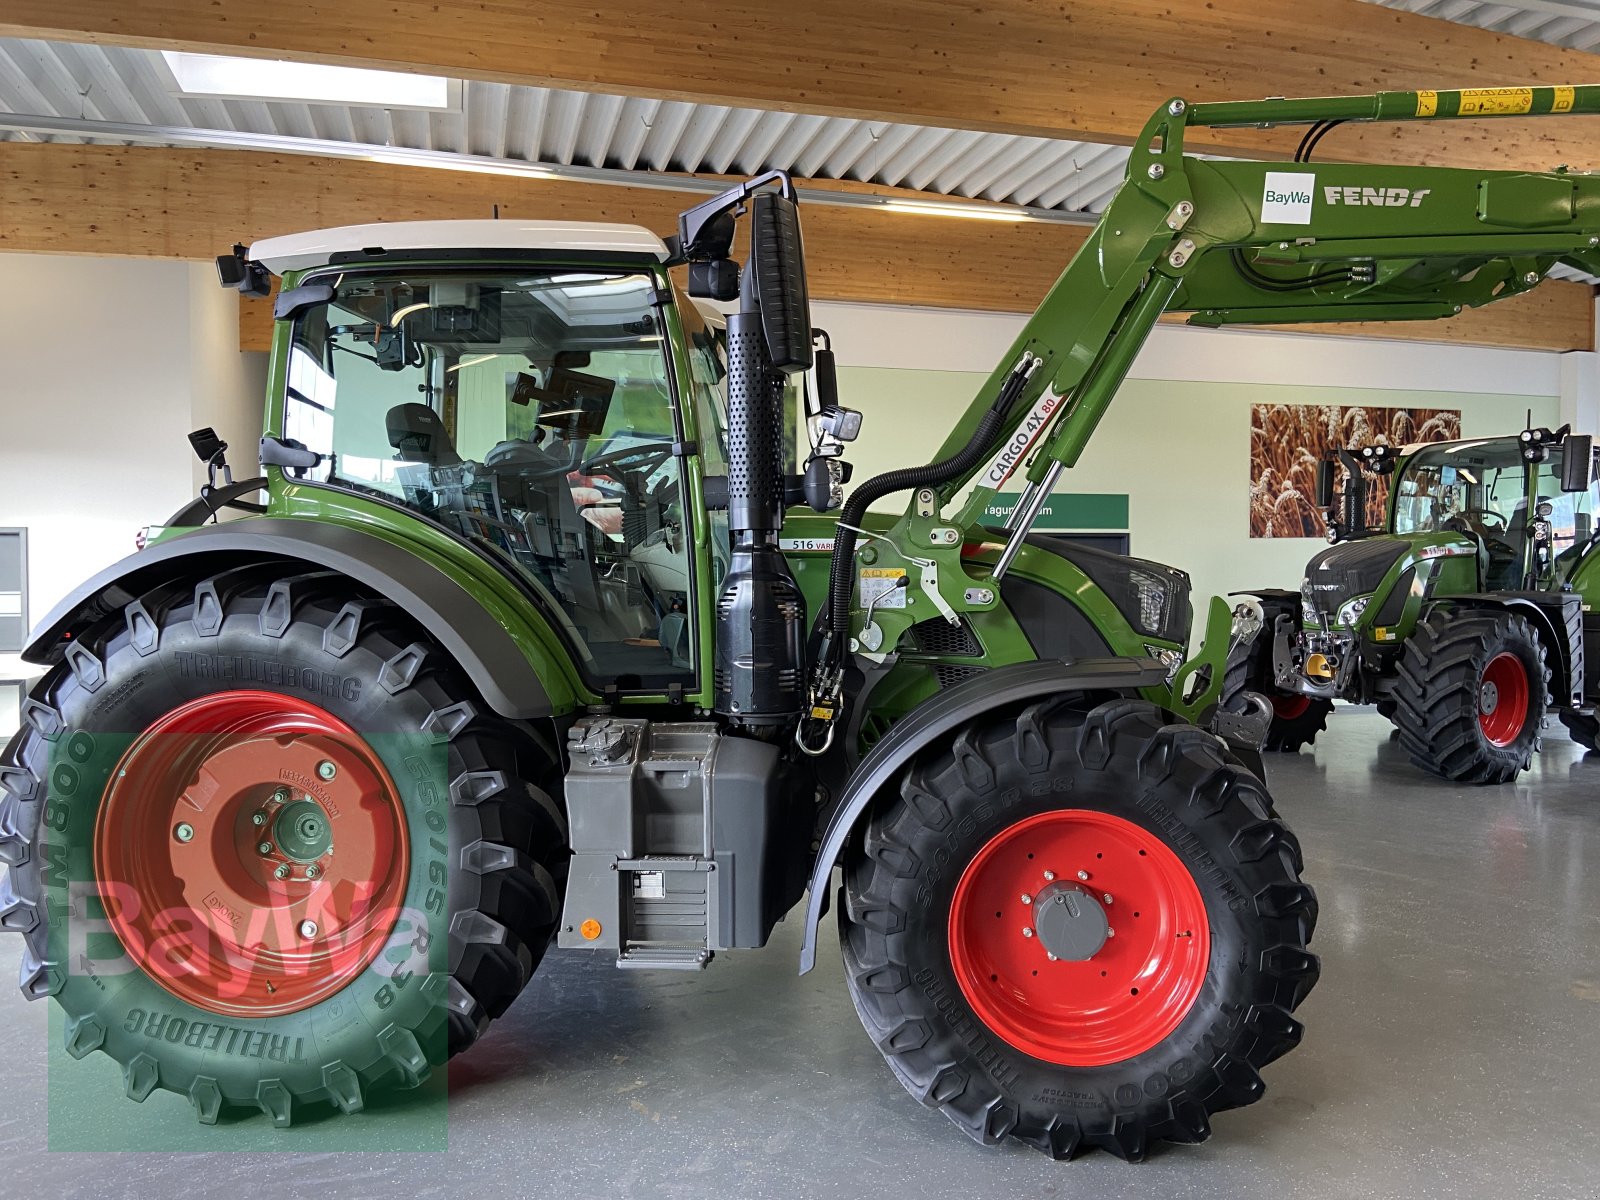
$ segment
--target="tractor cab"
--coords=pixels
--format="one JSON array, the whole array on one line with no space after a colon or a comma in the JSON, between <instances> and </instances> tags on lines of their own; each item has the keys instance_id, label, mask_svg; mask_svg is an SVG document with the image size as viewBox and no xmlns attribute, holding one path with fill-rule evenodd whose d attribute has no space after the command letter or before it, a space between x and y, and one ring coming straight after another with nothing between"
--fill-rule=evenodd
<instances>
[{"instance_id":1,"label":"tractor cab","mask_svg":"<svg viewBox=\"0 0 1600 1200\"><path fill-rule=\"evenodd\" d=\"M696 588L716 588L728 568L727 505L704 504L703 489L728 475L726 322L715 309L685 296L667 274L668 248L654 233L636 227L500 221L450 221L350 227L258 241L252 258L286 279L276 310L291 325L269 427L282 433L271 440L316 460L291 472L304 495L327 495L327 487L385 507L400 508L511 572L546 614L592 691L661 695L695 692L708 635L693 617ZM787 389L785 415L788 459L794 459L795 389Z\"/></svg>"},{"instance_id":2,"label":"tractor cab","mask_svg":"<svg viewBox=\"0 0 1600 1200\"><path fill-rule=\"evenodd\" d=\"M1583 491L1564 491L1562 477L1566 452L1565 443L1551 446L1542 462L1528 462L1521 438L1506 437L1440 444L1417 449L1403 460L1395 473L1386 531L1398 537L1456 534L1474 548L1484 591L1515 590L1531 580L1533 587L1556 587L1591 539L1600 490L1592 483Z\"/></svg>"}]
</instances>

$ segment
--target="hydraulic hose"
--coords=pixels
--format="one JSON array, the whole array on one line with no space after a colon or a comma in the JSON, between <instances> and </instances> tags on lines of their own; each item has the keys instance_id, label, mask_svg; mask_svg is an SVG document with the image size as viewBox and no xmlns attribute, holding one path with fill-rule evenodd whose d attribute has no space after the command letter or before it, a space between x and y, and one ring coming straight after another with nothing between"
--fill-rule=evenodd
<instances>
[{"instance_id":1,"label":"hydraulic hose","mask_svg":"<svg viewBox=\"0 0 1600 1200\"><path fill-rule=\"evenodd\" d=\"M856 530L871 503L891 494L915 488L938 486L980 465L1000 429L1015 393L1026 377L1013 376L1018 382L1018 388L1005 387L994 405L983 416L966 446L948 458L925 466L889 471L871 478L853 490L841 513L837 526L829 576L827 631L837 639L848 629L853 580L854 557L857 538Z\"/></svg>"}]
</instances>

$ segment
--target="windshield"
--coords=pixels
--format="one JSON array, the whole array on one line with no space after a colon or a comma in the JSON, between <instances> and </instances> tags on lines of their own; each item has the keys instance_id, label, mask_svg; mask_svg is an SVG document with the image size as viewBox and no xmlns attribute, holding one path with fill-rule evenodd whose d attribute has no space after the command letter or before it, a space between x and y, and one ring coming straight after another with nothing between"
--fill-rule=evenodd
<instances>
[{"instance_id":1,"label":"windshield","mask_svg":"<svg viewBox=\"0 0 1600 1200\"><path fill-rule=\"evenodd\" d=\"M593 684L626 690L655 690L692 679L691 566L676 445L682 441L653 278L647 274L531 270L461 273L420 269L406 273L353 273L335 278L335 299L298 317L290 351L283 435L328 456L311 478L375 494L412 509L506 562L544 600Z\"/></svg>"},{"instance_id":2,"label":"windshield","mask_svg":"<svg viewBox=\"0 0 1600 1200\"><path fill-rule=\"evenodd\" d=\"M1516 440L1495 439L1424 448L1408 459L1395 486L1394 533L1458 532L1501 539L1527 526L1525 469Z\"/></svg>"}]
</instances>

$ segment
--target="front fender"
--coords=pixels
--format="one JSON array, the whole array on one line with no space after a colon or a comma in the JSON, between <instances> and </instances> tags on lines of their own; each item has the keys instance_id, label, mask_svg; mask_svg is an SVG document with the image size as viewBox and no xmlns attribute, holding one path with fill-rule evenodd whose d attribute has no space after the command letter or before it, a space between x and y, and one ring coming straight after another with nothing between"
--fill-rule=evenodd
<instances>
[{"instance_id":1,"label":"front fender","mask_svg":"<svg viewBox=\"0 0 1600 1200\"><path fill-rule=\"evenodd\" d=\"M262 517L206 526L156 543L96 574L55 607L37 628L22 655L27 662L48 666L62 659L70 634L120 610L157 582L199 562L256 558L282 558L331 569L398 604L466 670L490 707L505 718L533 719L552 715L552 702L535 668L504 627L490 615L477 599L446 573L402 547L348 526L288 518Z\"/></svg>"},{"instance_id":2,"label":"front fender","mask_svg":"<svg viewBox=\"0 0 1600 1200\"><path fill-rule=\"evenodd\" d=\"M802 975L814 967L817 930L828 895L831 874L849 834L877 794L922 750L975 716L1003 706L1048 695L1104 690L1130 690L1165 686L1165 667L1151 658L1107 657L1070 660L1038 660L989 670L942 691L896 723L863 760L846 785L826 828L810 879L800 967Z\"/></svg>"}]
</instances>

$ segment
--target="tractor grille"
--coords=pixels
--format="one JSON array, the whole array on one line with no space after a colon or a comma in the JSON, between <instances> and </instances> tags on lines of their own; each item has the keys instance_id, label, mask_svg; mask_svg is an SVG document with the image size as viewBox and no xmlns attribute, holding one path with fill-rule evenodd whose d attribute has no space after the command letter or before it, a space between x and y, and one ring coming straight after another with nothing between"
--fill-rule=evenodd
<instances>
[{"instance_id":1,"label":"tractor grille","mask_svg":"<svg viewBox=\"0 0 1600 1200\"><path fill-rule=\"evenodd\" d=\"M933 618L911 626L910 633L917 652L934 656L951 657L980 657L984 651L964 618L958 624L952 625L942 618Z\"/></svg>"}]
</instances>

